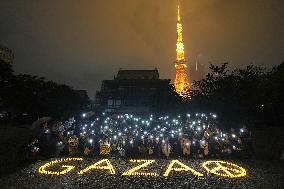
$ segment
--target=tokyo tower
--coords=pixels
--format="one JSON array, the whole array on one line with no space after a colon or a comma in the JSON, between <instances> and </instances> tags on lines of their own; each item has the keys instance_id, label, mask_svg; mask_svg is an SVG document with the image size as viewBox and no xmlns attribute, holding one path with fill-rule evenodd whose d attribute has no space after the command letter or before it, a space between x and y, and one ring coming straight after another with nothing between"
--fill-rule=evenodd
<instances>
[{"instance_id":1,"label":"tokyo tower","mask_svg":"<svg viewBox=\"0 0 284 189\"><path fill-rule=\"evenodd\" d=\"M190 99L190 93L189 95L191 88L187 72L187 67L184 54L184 48L182 32L182 25L181 21L180 10L179 2L178 0L177 20L177 35L176 54L176 59L175 63L176 75L174 84L175 90L177 93L185 99Z\"/></svg>"}]
</instances>

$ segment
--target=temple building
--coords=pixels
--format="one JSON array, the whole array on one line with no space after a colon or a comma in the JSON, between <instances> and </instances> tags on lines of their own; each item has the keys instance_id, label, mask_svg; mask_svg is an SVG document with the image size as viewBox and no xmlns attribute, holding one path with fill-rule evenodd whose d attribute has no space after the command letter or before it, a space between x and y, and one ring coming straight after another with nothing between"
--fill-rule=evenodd
<instances>
[{"instance_id":1,"label":"temple building","mask_svg":"<svg viewBox=\"0 0 284 189\"><path fill-rule=\"evenodd\" d=\"M113 80L103 80L101 86L101 90L96 93L95 103L95 107L96 111L110 113L144 113L151 112L154 108L157 112L157 108L161 107L163 97L169 93L170 83L170 79L159 79L159 73L157 69L149 70L124 70L120 69L116 75Z\"/></svg>"}]
</instances>

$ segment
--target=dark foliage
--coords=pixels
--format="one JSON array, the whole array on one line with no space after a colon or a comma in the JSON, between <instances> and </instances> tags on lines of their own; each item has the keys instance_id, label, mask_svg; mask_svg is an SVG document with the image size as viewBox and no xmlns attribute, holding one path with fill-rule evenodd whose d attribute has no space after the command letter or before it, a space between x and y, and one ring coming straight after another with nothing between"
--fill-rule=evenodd
<instances>
[{"instance_id":1,"label":"dark foliage","mask_svg":"<svg viewBox=\"0 0 284 189\"><path fill-rule=\"evenodd\" d=\"M173 85L168 85L168 87L163 89L164 90L157 91L154 93L151 99L152 104L151 108L151 112L158 114L176 114L183 113L183 111L185 107L185 102L182 98L181 96L180 96L176 93Z\"/></svg>"},{"instance_id":2,"label":"dark foliage","mask_svg":"<svg viewBox=\"0 0 284 189\"><path fill-rule=\"evenodd\" d=\"M252 65L248 66L244 69L236 69L230 72L227 67L227 63L222 64L224 65L218 66L211 65L210 68L211 72L206 76L206 78L200 81L194 82L194 87L197 89L193 91L193 97L190 106L195 108L195 110L216 112L222 118L224 122L229 124L232 126L235 124L252 124L256 126L267 125L280 125L283 123L284 113L283 109L284 95L284 63L272 69L272 71L267 72L262 68Z\"/></svg>"},{"instance_id":3,"label":"dark foliage","mask_svg":"<svg viewBox=\"0 0 284 189\"><path fill-rule=\"evenodd\" d=\"M16 75L13 74L13 71L10 65L0 61L0 66L1 70L0 75L0 99L2 108L8 109L14 113L26 113L33 116L35 118L45 116L50 116L56 118L64 118L73 115L78 112L86 109L89 103L89 99L87 95L83 96L81 95L70 87L66 85L58 84L51 81L47 81L41 77L24 74Z\"/></svg>"}]
</instances>

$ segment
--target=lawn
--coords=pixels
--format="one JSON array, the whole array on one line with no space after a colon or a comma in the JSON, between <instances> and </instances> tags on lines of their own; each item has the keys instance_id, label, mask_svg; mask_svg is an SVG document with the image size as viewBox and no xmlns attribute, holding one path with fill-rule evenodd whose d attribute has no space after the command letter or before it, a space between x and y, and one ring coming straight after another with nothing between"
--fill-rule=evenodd
<instances>
[{"instance_id":1,"label":"lawn","mask_svg":"<svg viewBox=\"0 0 284 189\"><path fill-rule=\"evenodd\" d=\"M23 167L26 164L22 164L22 157L21 150L23 146L27 144L29 139L31 135L31 132L29 128L29 125L19 125L5 124L1 124L0 127L0 176L6 175L15 171Z\"/></svg>"}]
</instances>

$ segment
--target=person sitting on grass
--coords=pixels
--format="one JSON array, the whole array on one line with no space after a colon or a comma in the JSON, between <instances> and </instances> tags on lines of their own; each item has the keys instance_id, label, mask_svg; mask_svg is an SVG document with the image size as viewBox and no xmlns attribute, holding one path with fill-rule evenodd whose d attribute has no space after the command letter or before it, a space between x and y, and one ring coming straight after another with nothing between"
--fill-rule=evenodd
<instances>
[{"instance_id":1,"label":"person sitting on grass","mask_svg":"<svg viewBox=\"0 0 284 189\"><path fill-rule=\"evenodd\" d=\"M37 138L33 138L33 140L32 138L27 146L26 151L26 159L30 160L34 160L34 159L38 158L40 152L39 143L39 142Z\"/></svg>"}]
</instances>

